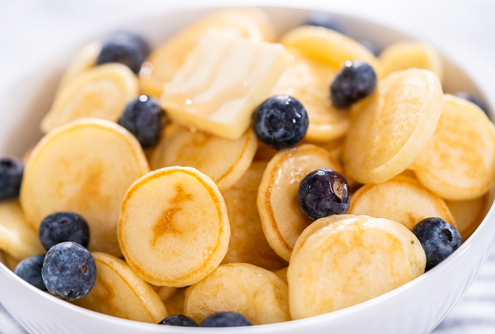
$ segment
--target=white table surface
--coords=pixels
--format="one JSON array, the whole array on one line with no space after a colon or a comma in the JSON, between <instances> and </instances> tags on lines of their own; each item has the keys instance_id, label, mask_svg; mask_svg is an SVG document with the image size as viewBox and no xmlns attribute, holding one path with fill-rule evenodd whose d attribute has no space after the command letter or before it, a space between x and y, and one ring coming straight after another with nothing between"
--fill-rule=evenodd
<instances>
[{"instance_id":1,"label":"white table surface","mask_svg":"<svg viewBox=\"0 0 495 334\"><path fill-rule=\"evenodd\" d=\"M292 0L277 1L215 1L183 0L179 1L161 0L82 0L78 1L56 0L0 0L0 90L32 71L52 55L86 35L88 30L93 31L117 26L121 22L172 8L176 8L209 4L232 5L255 4L290 6L303 6L351 14L373 20L391 26L429 42L467 70L489 96L495 97L495 67L493 63L495 56L495 0L489 0L333 0L319 1L313 0L296 1ZM495 333L495 251L493 251L487 264L464 298L433 334L482 334ZM15 334L24 332L0 307L0 334ZM0 103L0 114L15 111L3 110Z\"/></svg>"}]
</instances>

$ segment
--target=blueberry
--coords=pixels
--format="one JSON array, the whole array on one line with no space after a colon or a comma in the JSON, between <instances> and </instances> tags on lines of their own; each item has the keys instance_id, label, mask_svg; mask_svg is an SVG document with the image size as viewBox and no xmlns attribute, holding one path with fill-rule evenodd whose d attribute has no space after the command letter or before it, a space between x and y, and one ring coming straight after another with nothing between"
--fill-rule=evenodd
<instances>
[{"instance_id":1,"label":"blueberry","mask_svg":"<svg viewBox=\"0 0 495 334\"><path fill-rule=\"evenodd\" d=\"M381 51L375 44L368 40L360 40L359 42L364 46L377 57L378 57Z\"/></svg>"},{"instance_id":2,"label":"blueberry","mask_svg":"<svg viewBox=\"0 0 495 334\"><path fill-rule=\"evenodd\" d=\"M426 267L425 271L427 271L434 267L452 254L455 250L461 246L462 242L460 234L456 228L442 219L435 217L430 217L422 220L413 227L412 232L418 238L426 254Z\"/></svg>"},{"instance_id":3,"label":"blueberry","mask_svg":"<svg viewBox=\"0 0 495 334\"><path fill-rule=\"evenodd\" d=\"M210 315L201 322L201 327L231 327L248 326L252 326L251 321L241 314L233 312L218 312Z\"/></svg>"},{"instance_id":4,"label":"blueberry","mask_svg":"<svg viewBox=\"0 0 495 334\"><path fill-rule=\"evenodd\" d=\"M42 273L43 262L45 258L45 254L31 257L25 259L20 262L15 269L15 274L27 282L34 286L43 291L48 291L43 281L41 271Z\"/></svg>"},{"instance_id":5,"label":"blueberry","mask_svg":"<svg viewBox=\"0 0 495 334\"><path fill-rule=\"evenodd\" d=\"M145 95L141 95L127 104L123 113L118 122L118 124L125 128L137 138L143 148L151 147L157 144L162 130L164 126L164 113L156 100Z\"/></svg>"},{"instance_id":6,"label":"blueberry","mask_svg":"<svg viewBox=\"0 0 495 334\"><path fill-rule=\"evenodd\" d=\"M346 61L344 66L341 70L335 77L330 88L330 96L333 104L340 108L347 108L359 100L364 98L372 94L377 84L377 77L372 67L366 63L359 61Z\"/></svg>"},{"instance_id":7,"label":"blueberry","mask_svg":"<svg viewBox=\"0 0 495 334\"><path fill-rule=\"evenodd\" d=\"M486 115L490 118L486 104L477 98L466 92L458 92L454 94L456 95L455 96L462 98L471 102L475 104L481 109L485 112Z\"/></svg>"},{"instance_id":8,"label":"blueberry","mask_svg":"<svg viewBox=\"0 0 495 334\"><path fill-rule=\"evenodd\" d=\"M24 164L20 159L13 157L5 157L0 159L0 200L4 200L14 198L19 196L20 189L23 176L24 168Z\"/></svg>"},{"instance_id":9,"label":"blueberry","mask_svg":"<svg viewBox=\"0 0 495 334\"><path fill-rule=\"evenodd\" d=\"M277 95L266 100L256 109L253 115L254 130L260 140L270 147L276 149L282 149L292 147L298 144L305 136L308 128L309 122L306 110L302 104L296 99L287 95Z\"/></svg>"},{"instance_id":10,"label":"blueberry","mask_svg":"<svg viewBox=\"0 0 495 334\"><path fill-rule=\"evenodd\" d=\"M311 15L305 24L308 25L323 27L340 33L344 33L343 32L340 26L336 20L332 17L328 15L319 13L320 14L315 14Z\"/></svg>"},{"instance_id":11,"label":"blueberry","mask_svg":"<svg viewBox=\"0 0 495 334\"><path fill-rule=\"evenodd\" d=\"M96 265L93 257L89 251L78 243L69 241L60 243L54 246L47 252L42 269L42 275L44 283L49 292L53 295L64 300L71 301L79 299L88 294L93 287L96 281Z\"/></svg>"},{"instance_id":12,"label":"blueberry","mask_svg":"<svg viewBox=\"0 0 495 334\"><path fill-rule=\"evenodd\" d=\"M160 325L180 326L187 327L199 327L199 325L196 321L189 317L181 314L177 314L177 315L168 316L158 323Z\"/></svg>"},{"instance_id":13,"label":"blueberry","mask_svg":"<svg viewBox=\"0 0 495 334\"><path fill-rule=\"evenodd\" d=\"M297 198L300 210L309 218L314 221L314 220L336 214L344 214L348 211L350 203L350 196L349 185L345 178L339 173L330 169L318 169L306 175L299 184Z\"/></svg>"},{"instance_id":14,"label":"blueberry","mask_svg":"<svg viewBox=\"0 0 495 334\"><path fill-rule=\"evenodd\" d=\"M97 64L100 65L106 63L116 62L121 63L129 67L134 73L138 73L142 64L147 57L150 51L148 43L139 35L129 32L121 31L123 32L117 32L110 36L109 39L104 42L102 49L97 59Z\"/></svg>"},{"instance_id":15,"label":"blueberry","mask_svg":"<svg viewBox=\"0 0 495 334\"><path fill-rule=\"evenodd\" d=\"M81 216L75 213L67 212L58 212L60 213L55 213L48 216L43 220L39 228L39 239L41 243L47 251L53 246L61 242L70 241L76 242L84 247L88 247L90 235L89 227L85 219Z\"/></svg>"}]
</instances>

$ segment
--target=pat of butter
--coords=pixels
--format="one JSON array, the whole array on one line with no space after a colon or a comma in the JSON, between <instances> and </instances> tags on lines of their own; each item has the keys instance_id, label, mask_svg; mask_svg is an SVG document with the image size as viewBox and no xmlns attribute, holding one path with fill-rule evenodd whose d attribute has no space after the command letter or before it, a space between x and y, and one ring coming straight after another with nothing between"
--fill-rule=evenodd
<instances>
[{"instance_id":1,"label":"pat of butter","mask_svg":"<svg viewBox=\"0 0 495 334\"><path fill-rule=\"evenodd\" d=\"M215 30L210 30L203 36L177 73L161 98L161 105L171 119L188 126L194 127L229 139L235 139L240 138L250 124L252 114L256 107L269 97L271 90L289 63L289 58L281 44L253 41L225 34Z\"/></svg>"}]
</instances>

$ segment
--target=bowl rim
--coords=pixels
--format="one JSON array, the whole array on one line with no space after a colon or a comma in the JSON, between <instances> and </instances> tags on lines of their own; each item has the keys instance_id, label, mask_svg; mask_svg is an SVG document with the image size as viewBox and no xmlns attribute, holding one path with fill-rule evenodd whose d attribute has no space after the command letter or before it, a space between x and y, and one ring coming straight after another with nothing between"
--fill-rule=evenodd
<instances>
[{"instance_id":1,"label":"bowl rim","mask_svg":"<svg viewBox=\"0 0 495 334\"><path fill-rule=\"evenodd\" d=\"M303 327L310 324L316 324L330 321L353 313L390 299L415 285L419 284L430 277L437 276L440 271L449 266L469 250L478 239L485 237L483 233L488 227L488 220L495 220L495 200L480 224L468 239L450 256L434 268L411 281L389 292L364 302L332 312L316 316L279 323L259 325L251 327L236 327L236 333L255 333L261 329L266 332ZM267 6L260 3L235 6L225 6L221 4L206 5L202 3L201 5L166 8L161 8L158 12L151 14L144 14L132 20L134 24L147 19L156 19L166 14L180 13L195 10L213 10L223 8L251 7L272 10L280 9L301 10L309 13L318 12L330 15L338 20L357 20L389 31L393 31L412 40L422 40L413 34L376 21L371 18L339 11L320 8L313 6L290 5L286 6L275 4ZM158 329L156 324L142 322L115 317L80 307L55 297L38 289L20 278L0 261L0 270L35 293L62 307L66 307L85 316L96 318L103 322L125 324L137 329ZM478 91L488 107L492 119L494 115L492 111L494 104L486 92L465 69L463 65L455 62L440 50L439 52L444 61L448 62L469 78L474 88ZM173 333L197 333L197 328L193 329L185 327L173 327ZM204 332L228 331L232 328L201 328ZM160 332L168 333L168 326L160 326ZM40 62L37 68L47 62L47 57ZM69 49L76 44L72 44L64 49Z\"/></svg>"}]
</instances>

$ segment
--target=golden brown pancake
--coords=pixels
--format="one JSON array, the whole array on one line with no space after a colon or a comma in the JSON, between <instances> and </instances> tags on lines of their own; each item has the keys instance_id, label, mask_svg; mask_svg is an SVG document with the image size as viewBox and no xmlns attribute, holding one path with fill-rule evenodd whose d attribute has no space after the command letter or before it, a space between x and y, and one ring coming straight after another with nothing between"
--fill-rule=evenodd
<instances>
[{"instance_id":1,"label":"golden brown pancake","mask_svg":"<svg viewBox=\"0 0 495 334\"><path fill-rule=\"evenodd\" d=\"M276 323L290 320L287 290L287 285L272 272L249 264L240 263L224 264L217 268L212 274L202 281L186 289L185 314L200 323L209 315L216 312L227 311L240 313L247 317L254 325Z\"/></svg>"},{"instance_id":2,"label":"golden brown pancake","mask_svg":"<svg viewBox=\"0 0 495 334\"><path fill-rule=\"evenodd\" d=\"M230 234L230 230L225 202L214 182L196 169L188 167L168 167L149 173L134 183L129 189L122 202L118 233L121 248L128 264L145 281L158 286L182 287L196 283L211 273L221 262L227 251Z\"/></svg>"},{"instance_id":3,"label":"golden brown pancake","mask_svg":"<svg viewBox=\"0 0 495 334\"><path fill-rule=\"evenodd\" d=\"M258 188L267 164L266 162L254 162L245 174L236 182L232 188L224 192L223 195L228 211L231 234L228 251L222 263L232 263L239 262L252 264L270 270L278 269L287 266L287 262L278 256L269 245L264 235L256 203Z\"/></svg>"},{"instance_id":4,"label":"golden brown pancake","mask_svg":"<svg viewBox=\"0 0 495 334\"><path fill-rule=\"evenodd\" d=\"M44 133L48 133L58 127L78 119L91 117L104 119L116 122L123 112L126 105L130 100L138 96L139 92L137 79L133 72L125 65L118 63L108 63L89 69L78 75L64 85L57 94L49 112L44 118L41 123L41 129Z\"/></svg>"},{"instance_id":5,"label":"golden brown pancake","mask_svg":"<svg viewBox=\"0 0 495 334\"><path fill-rule=\"evenodd\" d=\"M215 135L197 130L192 130L172 123L165 131L164 135L155 149L152 155L151 164L153 170L165 167L176 166L192 167L197 169L211 178L217 185L221 192L230 188L245 172L249 167L256 152L257 144L257 140L253 131L249 129L238 140L231 140L219 137Z\"/></svg>"},{"instance_id":6,"label":"golden brown pancake","mask_svg":"<svg viewBox=\"0 0 495 334\"><path fill-rule=\"evenodd\" d=\"M323 218L316 221L306 229L296 243L288 270L289 298L292 319L300 319L327 313L355 305L388 292L410 281L424 273L426 261L426 256L420 243L415 236L403 225L390 220L363 216L344 215Z\"/></svg>"},{"instance_id":7,"label":"golden brown pancake","mask_svg":"<svg viewBox=\"0 0 495 334\"><path fill-rule=\"evenodd\" d=\"M486 193L495 180L495 127L482 110L474 104L461 98L446 94L443 100L442 113L435 132L425 149L410 168L414 170L419 181L426 187L445 199L454 200L465 200L477 198Z\"/></svg>"},{"instance_id":8,"label":"golden brown pancake","mask_svg":"<svg viewBox=\"0 0 495 334\"><path fill-rule=\"evenodd\" d=\"M386 218L401 223L410 230L420 221L425 218L432 217L438 217L443 219L452 225L456 226L455 220L445 202L439 197L420 184L417 180L403 176L397 176L392 179L384 183L366 185L362 187L355 193L351 197L348 214L365 215L377 218Z\"/></svg>"},{"instance_id":9,"label":"golden brown pancake","mask_svg":"<svg viewBox=\"0 0 495 334\"><path fill-rule=\"evenodd\" d=\"M282 258L289 261L293 246L301 233L311 222L300 210L297 201L297 192L300 181L309 173L319 168L329 168L340 172L341 168L326 150L311 144L306 144L295 148L281 151L276 155L270 161L264 173L258 192L257 204L265 236L272 249Z\"/></svg>"},{"instance_id":10,"label":"golden brown pancake","mask_svg":"<svg viewBox=\"0 0 495 334\"><path fill-rule=\"evenodd\" d=\"M122 198L131 184L150 170L139 143L127 130L112 122L99 119L82 119L70 123L48 134L38 143L25 169L21 190L20 200L28 222L37 229L45 217L56 212L66 211L78 213L86 219L92 232L89 247L90 251L100 251L117 256L121 254L117 238L117 226Z\"/></svg>"},{"instance_id":11,"label":"golden brown pancake","mask_svg":"<svg viewBox=\"0 0 495 334\"><path fill-rule=\"evenodd\" d=\"M344 148L344 166L347 174L360 183L381 183L390 179L403 171L412 164L426 146L436 128L441 111L442 103L442 90L439 79L433 72L417 69L404 70L406 71L395 72L380 80L374 93L365 101L363 109L353 117Z\"/></svg>"},{"instance_id":12,"label":"golden brown pancake","mask_svg":"<svg viewBox=\"0 0 495 334\"><path fill-rule=\"evenodd\" d=\"M37 231L26 221L25 216L17 199L0 201L0 250L2 250L19 260L29 257L44 254L45 250L39 241Z\"/></svg>"},{"instance_id":13,"label":"golden brown pancake","mask_svg":"<svg viewBox=\"0 0 495 334\"><path fill-rule=\"evenodd\" d=\"M396 71L406 70L412 68L425 69L434 72L439 78L442 83L444 75L443 62L437 51L430 46L424 43L412 41L404 41L402 42L395 43L385 48L380 54L379 58L383 66L386 75Z\"/></svg>"},{"instance_id":14,"label":"golden brown pancake","mask_svg":"<svg viewBox=\"0 0 495 334\"><path fill-rule=\"evenodd\" d=\"M134 273L125 262L117 258L107 254L97 252L93 252L92 254L96 263L97 273L97 279L93 288L86 296L75 302L79 306L95 311L117 317L132 320L151 323L157 323L169 315L159 296L150 285L145 282Z\"/></svg>"},{"instance_id":15,"label":"golden brown pancake","mask_svg":"<svg viewBox=\"0 0 495 334\"><path fill-rule=\"evenodd\" d=\"M347 131L350 123L348 115L343 111L333 106L329 96L329 87L337 70L331 66L322 63L305 56L296 49L286 49L292 58L292 62L279 79L276 85L272 90L271 95L278 95L280 94L292 96L301 102L305 108L307 112L309 120L309 125L305 139L313 141L329 141L343 136Z\"/></svg>"}]
</instances>

